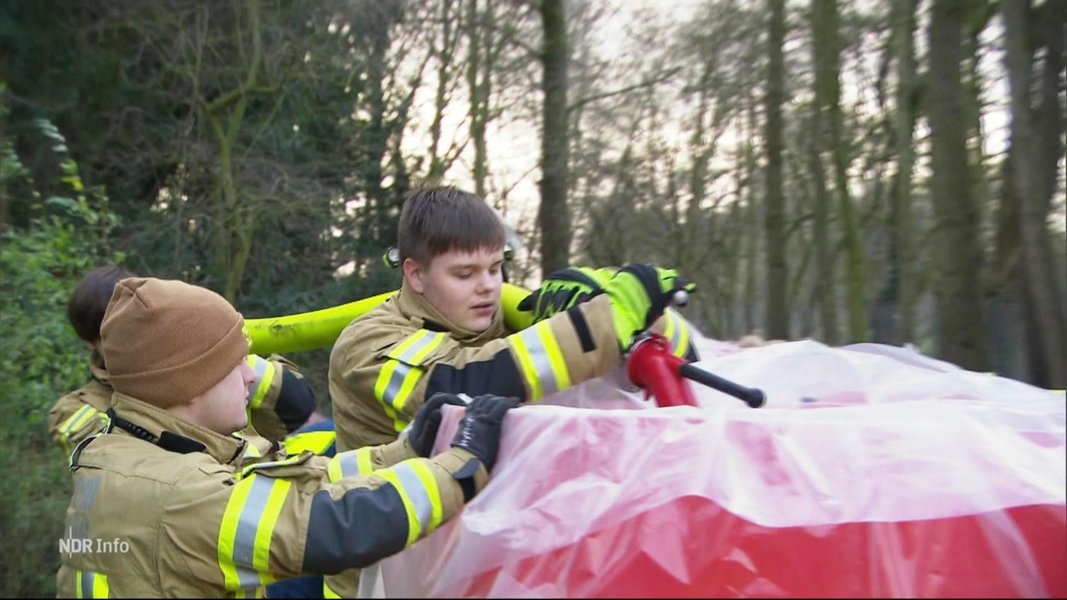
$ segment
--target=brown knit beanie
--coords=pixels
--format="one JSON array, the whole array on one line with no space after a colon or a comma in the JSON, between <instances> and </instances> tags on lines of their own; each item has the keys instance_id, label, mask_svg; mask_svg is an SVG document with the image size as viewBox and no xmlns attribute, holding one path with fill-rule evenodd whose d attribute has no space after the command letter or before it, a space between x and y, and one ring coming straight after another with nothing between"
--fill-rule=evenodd
<instances>
[{"instance_id":1,"label":"brown knit beanie","mask_svg":"<svg viewBox=\"0 0 1067 600\"><path fill-rule=\"evenodd\" d=\"M152 278L130 277L117 283L105 313L101 329L101 349L113 387L118 391L163 408L181 404L203 393L227 376L249 352L249 343L243 331L243 317L220 295L208 289L178 281Z\"/></svg>"}]
</instances>

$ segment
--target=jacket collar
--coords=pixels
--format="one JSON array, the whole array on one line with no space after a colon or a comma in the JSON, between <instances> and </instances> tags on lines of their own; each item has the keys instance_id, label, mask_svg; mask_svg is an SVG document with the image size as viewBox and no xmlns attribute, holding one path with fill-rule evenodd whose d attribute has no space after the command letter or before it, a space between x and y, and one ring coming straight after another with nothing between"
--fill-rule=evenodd
<instances>
[{"instance_id":1,"label":"jacket collar","mask_svg":"<svg viewBox=\"0 0 1067 600\"><path fill-rule=\"evenodd\" d=\"M106 369L103 357L99 350L95 347L90 351L89 366L91 376L98 381L106 385L110 386L109 375Z\"/></svg>"},{"instance_id":2,"label":"jacket collar","mask_svg":"<svg viewBox=\"0 0 1067 600\"><path fill-rule=\"evenodd\" d=\"M169 439L178 436L183 444L193 447L197 444L204 446L200 450L223 464L235 463L244 453L246 441L233 436L226 436L174 416L160 408L117 391L112 395L112 405L116 416L143 430L158 440ZM167 448L163 443L145 438L149 441ZM111 431L115 432L120 427L114 427Z\"/></svg>"},{"instance_id":3,"label":"jacket collar","mask_svg":"<svg viewBox=\"0 0 1067 600\"><path fill-rule=\"evenodd\" d=\"M416 321L419 327L435 331L447 331L451 337L466 345L472 345L503 337L507 332L503 321L502 308L499 304L489 327L481 332L476 332L457 325L446 318L426 300L424 296L416 292L404 281L399 292L396 297L396 306L404 317Z\"/></svg>"}]
</instances>

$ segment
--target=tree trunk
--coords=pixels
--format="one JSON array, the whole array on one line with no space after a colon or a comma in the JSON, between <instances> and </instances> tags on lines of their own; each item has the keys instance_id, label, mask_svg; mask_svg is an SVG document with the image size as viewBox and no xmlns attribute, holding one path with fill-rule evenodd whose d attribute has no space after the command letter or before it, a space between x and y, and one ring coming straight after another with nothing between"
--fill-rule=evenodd
<instances>
[{"instance_id":1,"label":"tree trunk","mask_svg":"<svg viewBox=\"0 0 1067 600\"><path fill-rule=\"evenodd\" d=\"M372 235L370 240L375 246L386 247L395 236L395 220L391 213L391 197L382 186L384 176L382 165L388 150L388 137L385 124L387 110L385 89L387 73L386 64L389 42L389 30L386 25L373 32L367 66L366 95L370 113L365 135L364 146L361 150L364 160L361 168L364 174L364 185L371 211ZM383 25L389 22L382 16Z\"/></svg>"},{"instance_id":2,"label":"tree trunk","mask_svg":"<svg viewBox=\"0 0 1067 600\"><path fill-rule=\"evenodd\" d=\"M744 258L742 304L744 334L755 333L759 326L755 308L758 302L757 289L758 256L759 218L758 202L759 194L755 184L757 171L755 142L757 127L756 102L753 98L747 111L747 124L744 148L744 160L740 168L741 181L745 182L745 204L744 245L743 254Z\"/></svg>"},{"instance_id":3,"label":"tree trunk","mask_svg":"<svg viewBox=\"0 0 1067 600\"><path fill-rule=\"evenodd\" d=\"M1002 178L1001 201L996 219L995 252L990 280L991 344L991 366L999 374L1025 381L1033 381L1033 371L1029 368L1028 351L1031 346L1031 328L1027 322L1025 306L1028 306L1024 270L1020 264L1022 253L1018 197L1012 155L1015 151L1013 142L1008 149L1009 156L1001 165Z\"/></svg>"},{"instance_id":4,"label":"tree trunk","mask_svg":"<svg viewBox=\"0 0 1067 600\"><path fill-rule=\"evenodd\" d=\"M212 257L209 263L209 275L215 280L211 283L230 303L236 303L251 246L257 212L242 199L248 195L237 188L233 153L248 105L248 95L258 84L262 57L261 32L258 3L250 0L244 4L248 12L249 61L242 80L236 87L208 102L201 97L200 103L213 135L218 153L218 164L215 173L215 186L220 202L212 208Z\"/></svg>"},{"instance_id":5,"label":"tree trunk","mask_svg":"<svg viewBox=\"0 0 1067 600\"><path fill-rule=\"evenodd\" d=\"M966 0L934 0L929 30L930 82L929 120L932 143L932 166L931 189L936 217L937 304L940 327L940 357L971 370L986 370L987 362L982 329L983 316L980 282L976 274L981 263L978 211L972 195L966 144L967 123L963 105L960 65L962 61L962 25L967 6Z\"/></svg>"},{"instance_id":6,"label":"tree trunk","mask_svg":"<svg viewBox=\"0 0 1067 600\"><path fill-rule=\"evenodd\" d=\"M567 79L568 44L565 17L565 0L543 0L540 7L543 26L543 47L542 54L543 72L542 87L543 95L543 119L540 193L541 199L538 211L538 222L541 232L541 264L542 276L568 265L570 255L571 227L567 198L568 176Z\"/></svg>"},{"instance_id":7,"label":"tree trunk","mask_svg":"<svg viewBox=\"0 0 1067 600\"><path fill-rule=\"evenodd\" d=\"M869 338L866 305L866 262L848 182L848 168L851 161L849 144L844 138L844 125L840 105L840 48L836 0L816 0L816 4L822 5L820 21L826 23L822 32L822 62L824 66L824 106L830 130L830 147L833 160L835 188L838 201L841 227L844 239L846 274L845 282L847 294L849 342L865 341Z\"/></svg>"},{"instance_id":8,"label":"tree trunk","mask_svg":"<svg viewBox=\"0 0 1067 600\"><path fill-rule=\"evenodd\" d=\"M824 114L836 88L836 61L836 0L811 0L811 22L815 71L815 99L812 109L810 168L813 181L814 213L815 298L819 311L823 342L832 345L836 344L838 331L835 280L835 254L828 224L831 216L829 193L826 183L823 155L827 147L828 135Z\"/></svg>"},{"instance_id":9,"label":"tree trunk","mask_svg":"<svg viewBox=\"0 0 1067 600\"><path fill-rule=\"evenodd\" d=\"M492 26L479 27L478 0L468 0L468 41L469 47L467 69L467 80L470 98L470 133L474 148L474 157L472 171L474 182L474 192L481 197L485 197L487 192L486 182L488 171L486 129L489 117L490 76L492 65L488 58L491 45ZM486 9L484 14L487 19L491 16L493 9L491 3Z\"/></svg>"},{"instance_id":10,"label":"tree trunk","mask_svg":"<svg viewBox=\"0 0 1067 600\"><path fill-rule=\"evenodd\" d=\"M1013 170L1019 206L1023 266L1037 327L1047 380L1039 383L1060 388L1067 386L1067 318L1064 314L1064 297L1059 276L1054 269L1046 221L1055 179L1055 163L1062 151L1059 140L1062 130L1058 94L1058 85L1063 63L1065 9L1062 1L1044 4L1045 14L1035 20L1028 1L1010 0L1001 4L1005 25L1005 57L1010 86L1012 117L1011 126ZM1045 68L1038 108L1034 111L1031 97L1033 50L1046 41ZM1038 26L1044 25L1050 34L1043 40L1033 38L1030 22ZM1043 119L1040 131L1037 124L1037 114Z\"/></svg>"},{"instance_id":11,"label":"tree trunk","mask_svg":"<svg viewBox=\"0 0 1067 600\"><path fill-rule=\"evenodd\" d=\"M453 27L455 19L452 10L454 0L440 0L441 44L439 49L434 47L431 40L431 49L437 56L438 60L433 117L429 127L430 142L428 149L429 165L425 179L435 185L443 178L447 167L447 162L440 152L444 116L447 107L457 38L453 31Z\"/></svg>"},{"instance_id":12,"label":"tree trunk","mask_svg":"<svg viewBox=\"0 0 1067 600\"><path fill-rule=\"evenodd\" d=\"M785 208L782 177L783 128L782 109L784 94L784 69L783 46L785 34L785 0L768 0L770 11L768 34L768 55L769 59L765 103L766 120L765 125L766 153L767 158L764 227L767 252L766 256L767 310L765 317L767 325L767 336L772 339L789 339L789 308L787 300L788 268L786 262L787 238L785 228Z\"/></svg>"},{"instance_id":13,"label":"tree trunk","mask_svg":"<svg viewBox=\"0 0 1067 600\"><path fill-rule=\"evenodd\" d=\"M913 233L914 227L912 212L912 173L915 155L914 146L914 131L918 90L914 49L914 39L916 0L900 0L894 4L893 26L898 82L896 97L895 143L898 167L895 183L893 236L894 247L891 256L896 284L895 297L898 308L895 341L901 345L914 341L915 310L918 294L918 270Z\"/></svg>"}]
</instances>

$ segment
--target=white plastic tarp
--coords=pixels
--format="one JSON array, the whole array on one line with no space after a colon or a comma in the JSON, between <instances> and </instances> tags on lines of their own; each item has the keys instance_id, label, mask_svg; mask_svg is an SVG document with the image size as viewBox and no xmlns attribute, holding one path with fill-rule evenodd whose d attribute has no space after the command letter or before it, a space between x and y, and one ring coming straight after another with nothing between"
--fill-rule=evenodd
<instances>
[{"instance_id":1,"label":"white plastic tarp","mask_svg":"<svg viewBox=\"0 0 1067 600\"><path fill-rule=\"evenodd\" d=\"M618 371L507 414L498 462L489 485L454 519L414 546L380 563L379 592L398 597L682 597L686 596L839 597L1067 597L1067 498L1064 395L1001 377L967 371L904 348L875 344L829 347L811 340L748 348L700 337L701 368L766 393L768 402L758 409L702 385L689 383L700 407L657 408ZM447 406L437 448L446 447L462 410Z\"/></svg>"}]
</instances>

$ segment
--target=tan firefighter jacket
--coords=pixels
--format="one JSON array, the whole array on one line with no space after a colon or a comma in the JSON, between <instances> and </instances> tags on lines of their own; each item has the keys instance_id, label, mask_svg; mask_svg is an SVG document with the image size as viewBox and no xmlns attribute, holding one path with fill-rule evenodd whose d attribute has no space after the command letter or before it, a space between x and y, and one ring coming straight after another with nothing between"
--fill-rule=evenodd
<instances>
[{"instance_id":1,"label":"tan firefighter jacket","mask_svg":"<svg viewBox=\"0 0 1067 600\"><path fill-rule=\"evenodd\" d=\"M108 431L82 441L71 456L74 489L60 546L62 564L57 577L58 597L226 597L262 595L263 585L303 574L326 574L371 564L410 545L453 516L464 505L464 487L469 497L481 489L488 479L484 467L467 451L454 448L431 459L416 458L407 441L344 453L329 459L306 452L291 457L281 453L252 457L247 440L224 436L177 418L149 404L116 392Z\"/></svg>"},{"instance_id":2,"label":"tan firefighter jacket","mask_svg":"<svg viewBox=\"0 0 1067 600\"><path fill-rule=\"evenodd\" d=\"M620 352L607 295L579 305L580 311L557 314L517 333L508 334L499 311L490 327L481 334L464 330L450 323L421 296L404 285L399 292L365 315L353 321L341 333L331 351L329 372L329 385L339 451L395 440L425 399L438 392L463 393L473 396L489 393L532 401L605 373L620 362ZM674 353L694 361L697 357L688 323L671 309L651 327L669 339Z\"/></svg>"},{"instance_id":3,"label":"tan firefighter jacket","mask_svg":"<svg viewBox=\"0 0 1067 600\"><path fill-rule=\"evenodd\" d=\"M451 324L422 297L403 284L399 292L361 318L356 319L342 331L331 352L329 379L338 450L366 447L395 440L427 398L438 392L465 393L473 397L487 393L530 401L605 372L619 361L620 351L607 298L590 300L573 317L563 314L543 321L518 333L507 335L499 309L489 328L478 334ZM324 578L325 597L355 597L359 590L359 571L347 571L341 575Z\"/></svg>"},{"instance_id":4,"label":"tan firefighter jacket","mask_svg":"<svg viewBox=\"0 0 1067 600\"><path fill-rule=\"evenodd\" d=\"M484 394L517 397L524 401L536 401L546 395L602 374L620 361L620 350L607 297L595 298L578 306L580 310L557 315L509 336L498 309L490 327L478 334L451 324L420 295L411 291L404 283L398 293L345 328L336 341L330 357L329 384L339 451L395 440L427 397L437 392L464 393L472 397Z\"/></svg>"},{"instance_id":5,"label":"tan firefighter jacket","mask_svg":"<svg viewBox=\"0 0 1067 600\"><path fill-rule=\"evenodd\" d=\"M400 291L373 310L349 324L339 336L330 354L329 381L338 451L394 441L424 401L436 392L463 393L473 396L493 394L533 401L604 373L620 362L620 352L607 295L582 303L578 311L559 314L513 334L506 329L499 311L488 329L479 333L465 330L449 322L421 296L403 284ZM683 318L670 310L651 327L668 338L676 355L696 358L689 326ZM349 572L326 579L326 597L354 597L358 590L358 572Z\"/></svg>"},{"instance_id":6,"label":"tan firefighter jacket","mask_svg":"<svg viewBox=\"0 0 1067 600\"><path fill-rule=\"evenodd\" d=\"M110 405L112 390L102 356L95 348L90 354L89 365L92 378L86 385L61 397L48 413L47 422L50 435L55 443L68 455L77 443L100 430L106 422L105 412ZM307 385L293 363L278 355L272 355L267 359L254 355L249 355L247 361L256 374L256 380L249 390L249 411L251 422L257 433L271 440L281 440L287 433L286 426L276 412L276 406L281 393L283 378L283 369L293 373L300 385Z\"/></svg>"}]
</instances>

